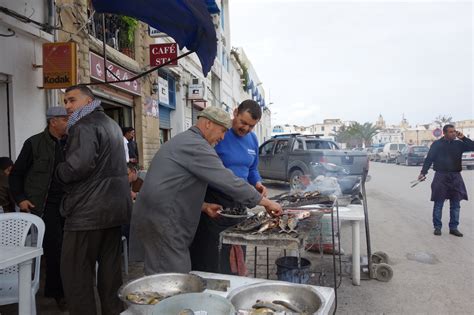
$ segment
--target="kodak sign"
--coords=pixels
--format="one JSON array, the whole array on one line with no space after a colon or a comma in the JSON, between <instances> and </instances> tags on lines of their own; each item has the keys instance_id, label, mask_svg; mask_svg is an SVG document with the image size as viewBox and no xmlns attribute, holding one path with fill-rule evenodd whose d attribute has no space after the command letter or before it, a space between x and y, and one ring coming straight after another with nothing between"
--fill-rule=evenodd
<instances>
[{"instance_id":1,"label":"kodak sign","mask_svg":"<svg viewBox=\"0 0 474 315\"><path fill-rule=\"evenodd\" d=\"M77 68L76 45L74 42L60 42L56 43L47 43L43 44L43 87L46 89L55 89L66 88L75 85L77 82Z\"/></svg>"}]
</instances>

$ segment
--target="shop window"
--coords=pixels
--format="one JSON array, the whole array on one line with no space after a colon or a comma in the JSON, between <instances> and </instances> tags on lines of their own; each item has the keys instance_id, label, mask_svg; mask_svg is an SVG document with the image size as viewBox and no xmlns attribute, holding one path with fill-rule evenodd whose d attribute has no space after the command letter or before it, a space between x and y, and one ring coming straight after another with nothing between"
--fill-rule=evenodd
<instances>
[{"instance_id":1,"label":"shop window","mask_svg":"<svg viewBox=\"0 0 474 315\"><path fill-rule=\"evenodd\" d=\"M158 73L160 77L167 80L168 82L168 90L169 104L160 104L160 105L169 107L173 109L177 108L176 107L176 79L171 75L166 72L162 71L158 71L160 72Z\"/></svg>"},{"instance_id":2,"label":"shop window","mask_svg":"<svg viewBox=\"0 0 474 315\"><path fill-rule=\"evenodd\" d=\"M160 129L160 144L162 144L168 141L170 137L170 130L168 129Z\"/></svg>"}]
</instances>

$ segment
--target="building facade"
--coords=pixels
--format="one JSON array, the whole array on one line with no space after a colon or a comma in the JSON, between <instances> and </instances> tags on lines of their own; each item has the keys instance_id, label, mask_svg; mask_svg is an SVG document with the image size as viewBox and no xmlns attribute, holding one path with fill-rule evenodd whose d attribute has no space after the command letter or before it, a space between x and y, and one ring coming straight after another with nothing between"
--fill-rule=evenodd
<instances>
[{"instance_id":1,"label":"building facade","mask_svg":"<svg viewBox=\"0 0 474 315\"><path fill-rule=\"evenodd\" d=\"M228 0L206 1L221 12L211 11L218 41L216 60L210 73L204 78L198 57L193 54L179 60L177 66L166 66L133 82L117 83L103 83L132 77L150 68L149 45L175 42L163 32L156 37L156 30L141 22L124 16L95 14L89 0L26 1L21 3L14 0L5 0L3 5L13 14L0 13L0 33L7 35L0 38L0 156L10 156L13 160L17 157L24 141L30 136L43 130L46 125L45 111L48 107L62 104L63 90L42 90L42 43L74 41L77 47L77 83L88 84L97 99L101 101L106 113L122 127L134 127L139 150L140 164L146 168L162 143L196 123L198 113L207 106L219 106L230 113L243 99L242 73L231 54L229 12ZM104 66L104 37L106 44L105 54L107 62ZM261 120L270 127L268 117ZM25 11L29 15L18 19ZM263 95L263 88L259 87L259 95ZM24 23L30 19L36 23ZM58 29L50 26L59 25ZM268 108L265 113L269 115Z\"/></svg>"},{"instance_id":2,"label":"building facade","mask_svg":"<svg viewBox=\"0 0 474 315\"><path fill-rule=\"evenodd\" d=\"M25 23L18 19L12 14L0 13L0 33L5 36L0 37L0 156L8 156L15 160L19 153L25 140L32 135L41 132L46 126L45 111L52 101L52 93L42 89L42 71L40 67L42 63L42 44L55 41L51 27L53 23L54 9L46 6L44 1L26 1L4 0L1 4L12 12L27 12L29 20L33 20L43 26L30 23Z\"/></svg>"}]
</instances>

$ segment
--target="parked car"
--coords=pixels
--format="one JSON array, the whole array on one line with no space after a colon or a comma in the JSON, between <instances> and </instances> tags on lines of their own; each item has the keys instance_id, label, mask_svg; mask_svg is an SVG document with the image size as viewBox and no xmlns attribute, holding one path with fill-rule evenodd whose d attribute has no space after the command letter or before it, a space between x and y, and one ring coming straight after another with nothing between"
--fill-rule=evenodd
<instances>
[{"instance_id":1,"label":"parked car","mask_svg":"<svg viewBox=\"0 0 474 315\"><path fill-rule=\"evenodd\" d=\"M279 135L263 143L259 149L259 171L261 176L266 179L280 180L289 182L292 187L296 187L299 177L303 175L309 175L312 180L319 175L324 175L324 165L334 165L343 167L347 175L344 181L340 181L341 190L345 193L353 188L355 184L359 182L360 175L363 174L364 169L368 169L368 155L364 152L345 150L341 150L336 143L330 140L321 139L317 136L294 134L289 135Z\"/></svg>"},{"instance_id":2,"label":"parked car","mask_svg":"<svg viewBox=\"0 0 474 315\"><path fill-rule=\"evenodd\" d=\"M383 162L389 163L390 162L394 162L397 157L402 150L406 147L406 144L402 143L386 143L382 151L382 152L379 153L380 161Z\"/></svg>"},{"instance_id":3,"label":"parked car","mask_svg":"<svg viewBox=\"0 0 474 315\"><path fill-rule=\"evenodd\" d=\"M464 166L468 169L470 170L474 169L474 151L469 151L471 152L464 152L462 156L462 166Z\"/></svg>"},{"instance_id":4,"label":"parked car","mask_svg":"<svg viewBox=\"0 0 474 315\"><path fill-rule=\"evenodd\" d=\"M397 157L396 160L396 164L403 164L408 166L411 165L419 165L423 164L425 158L428 153L429 149L427 146L406 146L406 147L402 149L400 153Z\"/></svg>"},{"instance_id":5,"label":"parked car","mask_svg":"<svg viewBox=\"0 0 474 315\"><path fill-rule=\"evenodd\" d=\"M381 153L383 149L384 148L379 147L377 148L373 148L369 153L368 151L368 156L370 161L379 161L380 159L379 153Z\"/></svg>"}]
</instances>

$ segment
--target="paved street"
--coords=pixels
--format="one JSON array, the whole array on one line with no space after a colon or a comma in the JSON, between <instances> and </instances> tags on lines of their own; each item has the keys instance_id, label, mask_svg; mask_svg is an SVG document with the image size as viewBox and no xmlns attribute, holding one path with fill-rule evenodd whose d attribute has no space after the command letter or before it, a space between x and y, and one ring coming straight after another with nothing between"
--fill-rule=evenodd
<instances>
[{"instance_id":1,"label":"paved street","mask_svg":"<svg viewBox=\"0 0 474 315\"><path fill-rule=\"evenodd\" d=\"M373 250L382 250L389 254L394 270L394 278L388 283L382 283L375 280L362 282L360 287L351 286L349 279L345 279L340 291L339 313L395 313L412 314L416 313L443 314L471 314L474 304L472 297L474 282L474 232L473 225L474 171L462 171L472 201L461 203L460 230L465 234L462 239L448 234L449 211L446 206L443 212L443 233L441 237L433 235L431 219L432 204L429 200L430 196L430 183L434 172L429 172L428 181L413 188L409 188L409 182L418 176L421 167L410 167L372 163L370 171L372 179L368 184L369 215ZM348 229L343 229L344 236L348 236ZM365 245L361 252L365 253Z\"/></svg>"},{"instance_id":2,"label":"paved street","mask_svg":"<svg viewBox=\"0 0 474 315\"><path fill-rule=\"evenodd\" d=\"M433 174L431 170L428 176L428 181L410 189L409 182L417 178L421 167L398 166L393 164L371 163L370 168L371 181L367 185L370 226L373 251L384 251L389 255L394 271L394 278L387 284L376 280L362 281L361 287L353 286L348 275L344 273L343 283L338 291L338 314L356 314L360 313L381 314L393 313L402 314L471 314L474 306L472 295L474 284L474 257L473 200L461 203L460 229L464 234L463 239L448 234L449 209L447 203L443 212L443 233L441 237L434 236L431 221L432 202L430 202L430 185ZM470 197L474 199L474 171L464 170L463 174ZM342 225L342 245L346 254L350 254L350 226ZM366 255L365 229L361 226L361 255ZM272 194L283 191L288 186L281 184L270 184Z\"/></svg>"}]
</instances>

